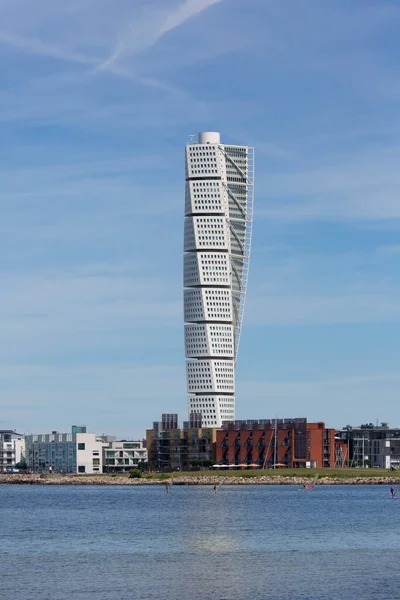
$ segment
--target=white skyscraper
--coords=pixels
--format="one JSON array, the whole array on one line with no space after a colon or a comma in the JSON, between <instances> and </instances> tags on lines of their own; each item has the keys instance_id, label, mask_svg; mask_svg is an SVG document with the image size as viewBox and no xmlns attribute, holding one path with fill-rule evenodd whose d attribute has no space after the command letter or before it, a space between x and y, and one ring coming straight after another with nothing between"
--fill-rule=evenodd
<instances>
[{"instance_id":1,"label":"white skyscraper","mask_svg":"<svg viewBox=\"0 0 400 600\"><path fill-rule=\"evenodd\" d=\"M220 134L215 132L203 132L198 135L198 141L186 144L186 177L184 245L184 308L187 387L189 398L189 413L201 413L203 426L219 427L224 420L235 419L235 365L238 352L246 294L250 253L253 206L253 178L254 172L253 149L245 146L224 145L220 143Z\"/></svg>"}]
</instances>

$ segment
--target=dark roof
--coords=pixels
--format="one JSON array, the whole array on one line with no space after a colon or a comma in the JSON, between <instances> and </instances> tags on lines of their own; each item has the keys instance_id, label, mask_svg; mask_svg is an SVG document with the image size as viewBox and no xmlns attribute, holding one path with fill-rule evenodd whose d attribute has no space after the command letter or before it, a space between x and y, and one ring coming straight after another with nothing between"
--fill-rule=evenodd
<instances>
[{"instance_id":1,"label":"dark roof","mask_svg":"<svg viewBox=\"0 0 400 600\"><path fill-rule=\"evenodd\" d=\"M23 437L25 435L19 433L14 430L0 430L0 435L3 434L12 434L14 435Z\"/></svg>"}]
</instances>

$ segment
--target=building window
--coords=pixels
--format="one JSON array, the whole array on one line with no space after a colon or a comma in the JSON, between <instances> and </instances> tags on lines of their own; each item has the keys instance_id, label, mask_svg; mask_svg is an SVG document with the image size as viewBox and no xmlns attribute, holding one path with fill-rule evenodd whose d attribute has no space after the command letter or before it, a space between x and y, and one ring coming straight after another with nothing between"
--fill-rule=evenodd
<instances>
[{"instance_id":1,"label":"building window","mask_svg":"<svg viewBox=\"0 0 400 600\"><path fill-rule=\"evenodd\" d=\"M85 450L85 443L78 443L78 450Z\"/></svg>"},{"instance_id":2,"label":"building window","mask_svg":"<svg viewBox=\"0 0 400 600\"><path fill-rule=\"evenodd\" d=\"M100 459L98 458L93 458L93 465L100 465Z\"/></svg>"},{"instance_id":3,"label":"building window","mask_svg":"<svg viewBox=\"0 0 400 600\"><path fill-rule=\"evenodd\" d=\"M85 473L85 466L83 465L79 465L78 468L78 473Z\"/></svg>"}]
</instances>

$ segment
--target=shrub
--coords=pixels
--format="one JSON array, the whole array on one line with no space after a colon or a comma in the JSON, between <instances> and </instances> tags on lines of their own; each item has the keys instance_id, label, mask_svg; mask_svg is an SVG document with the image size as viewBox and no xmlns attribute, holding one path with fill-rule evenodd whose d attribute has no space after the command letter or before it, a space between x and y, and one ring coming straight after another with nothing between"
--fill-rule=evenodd
<instances>
[{"instance_id":1,"label":"shrub","mask_svg":"<svg viewBox=\"0 0 400 600\"><path fill-rule=\"evenodd\" d=\"M129 478L140 478L142 477L142 473L140 469L131 469L129 473Z\"/></svg>"}]
</instances>

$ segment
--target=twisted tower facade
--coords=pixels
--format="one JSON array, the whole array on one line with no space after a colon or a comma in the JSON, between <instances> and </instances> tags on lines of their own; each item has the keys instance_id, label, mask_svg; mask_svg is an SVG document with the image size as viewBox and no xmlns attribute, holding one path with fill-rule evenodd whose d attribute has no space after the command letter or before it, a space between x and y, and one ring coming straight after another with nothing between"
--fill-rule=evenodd
<instances>
[{"instance_id":1,"label":"twisted tower facade","mask_svg":"<svg viewBox=\"0 0 400 600\"><path fill-rule=\"evenodd\" d=\"M189 413L200 413L204 427L221 427L222 421L235 419L235 365L238 352L246 295L250 254L253 210L253 185L254 170L253 149L249 147L221 144L219 132L203 132L198 135L198 141L186 144L186 177L184 243L184 307L187 389L189 396Z\"/></svg>"}]
</instances>

